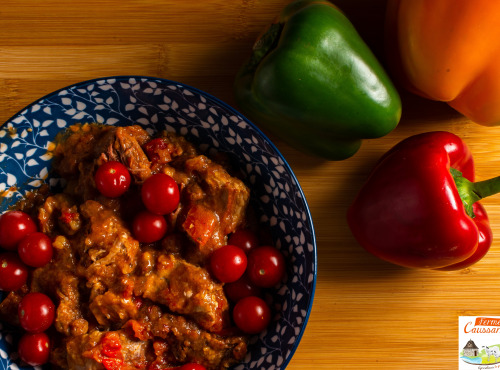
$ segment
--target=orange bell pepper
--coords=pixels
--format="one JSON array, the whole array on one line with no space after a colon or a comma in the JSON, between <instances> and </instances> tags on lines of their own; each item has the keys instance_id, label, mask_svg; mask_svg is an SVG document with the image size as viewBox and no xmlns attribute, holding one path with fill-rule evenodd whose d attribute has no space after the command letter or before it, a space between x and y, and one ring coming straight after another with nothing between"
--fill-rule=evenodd
<instances>
[{"instance_id":1,"label":"orange bell pepper","mask_svg":"<svg viewBox=\"0 0 500 370\"><path fill-rule=\"evenodd\" d=\"M407 89L429 99L446 102L452 107L473 121L487 126L500 125L500 0L389 0L387 10L386 37L389 67Z\"/></svg>"}]
</instances>

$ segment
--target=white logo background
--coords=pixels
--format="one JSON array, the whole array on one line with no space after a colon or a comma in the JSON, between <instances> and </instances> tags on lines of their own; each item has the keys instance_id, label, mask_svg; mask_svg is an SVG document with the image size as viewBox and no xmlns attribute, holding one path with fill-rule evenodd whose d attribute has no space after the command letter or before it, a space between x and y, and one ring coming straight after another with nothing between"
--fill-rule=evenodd
<instances>
[{"instance_id":1,"label":"white logo background","mask_svg":"<svg viewBox=\"0 0 500 370\"><path fill-rule=\"evenodd\" d=\"M496 319L500 321L500 316L459 316L459 342L458 344L459 370L481 370L500 369L500 357L498 357L494 360L496 350L494 347L498 346L500 350L500 326L476 326L476 318L483 318ZM477 351L480 356L471 356L473 357L462 356L465 347L470 340L478 347ZM483 361L485 350L484 346L490 347L490 354L489 361L492 363L482 363ZM481 331L493 331L493 332L474 332L478 330ZM470 363L472 362L480 362L478 363Z\"/></svg>"}]
</instances>

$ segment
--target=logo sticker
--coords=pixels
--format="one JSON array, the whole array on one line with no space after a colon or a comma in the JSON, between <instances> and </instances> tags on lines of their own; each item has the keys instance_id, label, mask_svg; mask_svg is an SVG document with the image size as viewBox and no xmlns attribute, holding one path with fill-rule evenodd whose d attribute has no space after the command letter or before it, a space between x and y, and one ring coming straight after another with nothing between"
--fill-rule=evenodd
<instances>
[{"instance_id":1,"label":"logo sticker","mask_svg":"<svg viewBox=\"0 0 500 370\"><path fill-rule=\"evenodd\" d=\"M459 370L479 370L500 369L500 316L461 316L459 319Z\"/></svg>"}]
</instances>

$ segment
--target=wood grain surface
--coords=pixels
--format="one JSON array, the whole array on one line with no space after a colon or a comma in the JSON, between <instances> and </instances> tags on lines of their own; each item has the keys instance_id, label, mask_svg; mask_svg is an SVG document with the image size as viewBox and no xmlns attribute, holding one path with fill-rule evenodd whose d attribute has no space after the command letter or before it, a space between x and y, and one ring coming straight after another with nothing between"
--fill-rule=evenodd
<instances>
[{"instance_id":1,"label":"wood grain surface","mask_svg":"<svg viewBox=\"0 0 500 370\"><path fill-rule=\"evenodd\" d=\"M499 282L500 238L496 238L487 257L472 268L455 272L420 271L403 269L381 261L365 252L355 241L346 225L345 212L377 159L400 140L414 134L434 130L446 130L460 135L470 147L475 157L477 178L481 180L500 174L500 128L486 128L468 121L443 103L427 101L403 92L403 116L399 127L384 138L364 142L358 154L343 162L329 162L305 155L284 144L279 138L269 135L284 155L295 172L310 205L318 241L318 279L314 305L305 333L288 369L453 369L458 367L458 316L500 315ZM114 75L143 75L167 78L199 88L234 106L232 86L235 73L248 54L256 37L289 0L207 0L195 2L176 0L109 0L105 1L57 0L0 0L0 122L4 122L26 105L52 91L83 80ZM380 59L384 61L382 37L385 0L339 0L335 3L347 14ZM493 233L500 236L500 196L482 201L490 216Z\"/></svg>"}]
</instances>

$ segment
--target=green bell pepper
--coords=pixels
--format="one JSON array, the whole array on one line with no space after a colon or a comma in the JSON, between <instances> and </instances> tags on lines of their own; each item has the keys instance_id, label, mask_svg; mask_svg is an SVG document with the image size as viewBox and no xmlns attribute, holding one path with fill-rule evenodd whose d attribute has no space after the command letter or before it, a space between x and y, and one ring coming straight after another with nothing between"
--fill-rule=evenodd
<instances>
[{"instance_id":1,"label":"green bell pepper","mask_svg":"<svg viewBox=\"0 0 500 370\"><path fill-rule=\"evenodd\" d=\"M277 19L255 43L251 57L242 67L235 79L235 100L241 111L255 123L298 149L331 160L341 160L353 156L361 146L361 139L376 138L386 135L396 127L401 115L401 101L396 89L375 56L361 38L351 23L339 9L325 0L298 0L285 7Z\"/></svg>"}]
</instances>

